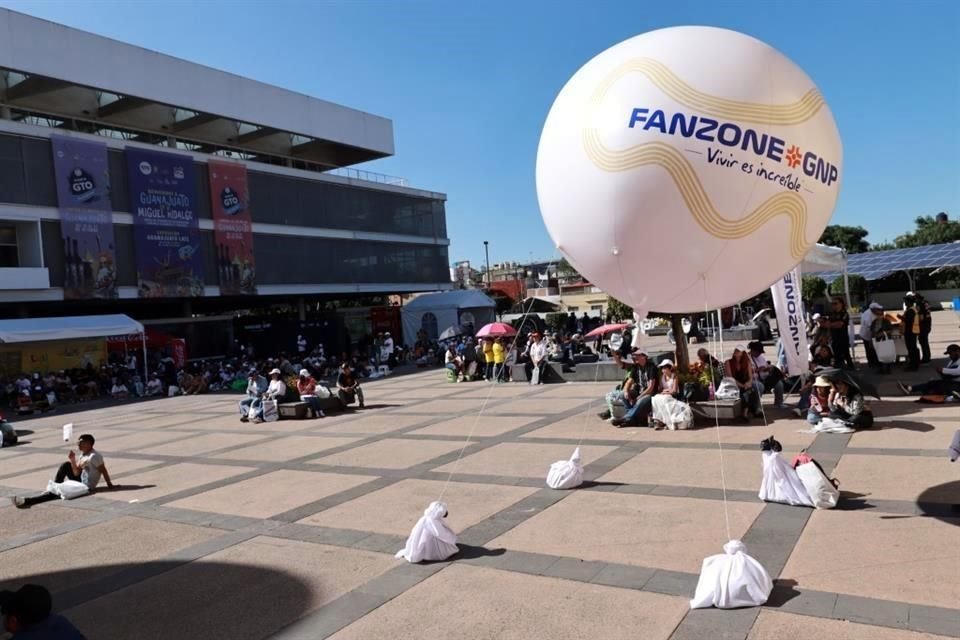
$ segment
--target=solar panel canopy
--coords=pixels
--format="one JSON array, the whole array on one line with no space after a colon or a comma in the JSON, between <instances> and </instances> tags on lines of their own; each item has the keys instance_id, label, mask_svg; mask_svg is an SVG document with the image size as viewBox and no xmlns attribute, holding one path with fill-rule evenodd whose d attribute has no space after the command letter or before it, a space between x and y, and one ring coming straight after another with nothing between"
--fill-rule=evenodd
<instances>
[{"instance_id":1,"label":"solar panel canopy","mask_svg":"<svg viewBox=\"0 0 960 640\"><path fill-rule=\"evenodd\" d=\"M921 269L933 269L950 266L960 266L960 242L949 243L883 251L868 252L848 255L847 270L848 274L862 275L867 281L878 280L894 272ZM829 283L842 276L842 272L830 271L828 272L812 272Z\"/></svg>"}]
</instances>

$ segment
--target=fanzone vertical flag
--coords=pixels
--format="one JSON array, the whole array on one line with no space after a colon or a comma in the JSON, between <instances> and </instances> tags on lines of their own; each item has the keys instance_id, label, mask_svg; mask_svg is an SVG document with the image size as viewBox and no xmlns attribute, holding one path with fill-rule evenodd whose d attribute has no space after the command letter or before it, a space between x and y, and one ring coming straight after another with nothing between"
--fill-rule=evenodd
<instances>
[{"instance_id":1,"label":"fanzone vertical flag","mask_svg":"<svg viewBox=\"0 0 960 640\"><path fill-rule=\"evenodd\" d=\"M799 375L808 370L808 345L802 296L801 271L798 265L773 285L771 289L781 341L786 354L787 375Z\"/></svg>"},{"instance_id":2,"label":"fanzone vertical flag","mask_svg":"<svg viewBox=\"0 0 960 640\"><path fill-rule=\"evenodd\" d=\"M214 233L217 257L218 277L222 295L256 294L255 271L251 212L249 206L249 195L246 166L241 164L215 161L208 161L211 203L214 223Z\"/></svg>"},{"instance_id":3,"label":"fanzone vertical flag","mask_svg":"<svg viewBox=\"0 0 960 640\"><path fill-rule=\"evenodd\" d=\"M61 235L64 248L64 299L112 299L117 297L114 241L107 148L106 144L53 135L51 139L60 216Z\"/></svg>"},{"instance_id":4,"label":"fanzone vertical flag","mask_svg":"<svg viewBox=\"0 0 960 640\"><path fill-rule=\"evenodd\" d=\"M134 232L139 298L168 297L191 297L202 296L204 291L204 268L198 219L196 215L196 186L193 159L188 156L127 147L126 152L128 164L128 186L132 212L134 216Z\"/></svg>"}]
</instances>

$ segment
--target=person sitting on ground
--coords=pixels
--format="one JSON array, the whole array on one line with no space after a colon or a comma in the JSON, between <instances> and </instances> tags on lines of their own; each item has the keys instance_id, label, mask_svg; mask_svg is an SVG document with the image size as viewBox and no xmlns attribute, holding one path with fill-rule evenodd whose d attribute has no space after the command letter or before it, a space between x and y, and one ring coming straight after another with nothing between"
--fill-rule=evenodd
<instances>
[{"instance_id":1,"label":"person sitting on ground","mask_svg":"<svg viewBox=\"0 0 960 640\"><path fill-rule=\"evenodd\" d=\"M830 413L829 417L842 422L851 428L871 428L873 424L873 415L860 390L852 386L843 380L834 380L833 389L828 399Z\"/></svg>"},{"instance_id":2,"label":"person sitting on ground","mask_svg":"<svg viewBox=\"0 0 960 640\"><path fill-rule=\"evenodd\" d=\"M911 385L907 385L897 382L899 389L906 395L935 395L952 396L960 401L960 345L951 343L943 354L950 357L945 365L937 370L942 379Z\"/></svg>"},{"instance_id":3,"label":"person sitting on ground","mask_svg":"<svg viewBox=\"0 0 960 640\"><path fill-rule=\"evenodd\" d=\"M462 372L461 360L457 353L456 345L451 341L446 349L444 357L444 364L445 368L453 373L455 377L459 380Z\"/></svg>"},{"instance_id":4,"label":"person sitting on ground","mask_svg":"<svg viewBox=\"0 0 960 640\"><path fill-rule=\"evenodd\" d=\"M759 396L772 390L774 394L774 407L783 409L784 387L783 381L784 377L781 370L767 361L764 354L764 345L759 341L753 341L748 344L749 351L755 374L755 383Z\"/></svg>"},{"instance_id":5,"label":"person sitting on ground","mask_svg":"<svg viewBox=\"0 0 960 640\"><path fill-rule=\"evenodd\" d=\"M3 617L3 630L11 634L11 640L85 640L83 634L70 622L62 616L52 613L52 596L45 587L33 584L26 584L16 591L0 591L0 613Z\"/></svg>"},{"instance_id":6,"label":"person sitting on ground","mask_svg":"<svg viewBox=\"0 0 960 640\"><path fill-rule=\"evenodd\" d=\"M150 377L146 386L146 396L150 397L163 395L163 384L155 371Z\"/></svg>"},{"instance_id":7,"label":"person sitting on ground","mask_svg":"<svg viewBox=\"0 0 960 640\"><path fill-rule=\"evenodd\" d=\"M353 403L355 399L359 401L359 408L364 408L364 399L363 392L358 379L354 375L348 362L344 362L341 366L340 373L337 378L338 396L344 407L348 406Z\"/></svg>"},{"instance_id":8,"label":"person sitting on ground","mask_svg":"<svg viewBox=\"0 0 960 640\"><path fill-rule=\"evenodd\" d=\"M810 361L812 368L830 368L834 367L834 358L832 349L828 344L824 344L817 344L812 347L812 353Z\"/></svg>"},{"instance_id":9,"label":"person sitting on ground","mask_svg":"<svg viewBox=\"0 0 960 640\"><path fill-rule=\"evenodd\" d=\"M761 417L761 401L757 391L755 375L750 355L744 347L737 345L730 358L724 364L724 376L735 380L739 390L742 407L742 413L739 417L743 420L748 420L748 411L753 418Z\"/></svg>"},{"instance_id":10,"label":"person sitting on ground","mask_svg":"<svg viewBox=\"0 0 960 640\"><path fill-rule=\"evenodd\" d=\"M248 381L245 398L239 401L238 406L241 422L247 422L252 408L255 414L259 413L262 402L262 398L268 387L267 381L263 377L259 375L255 369L251 369L248 373Z\"/></svg>"},{"instance_id":11,"label":"person sitting on ground","mask_svg":"<svg viewBox=\"0 0 960 640\"><path fill-rule=\"evenodd\" d=\"M630 408L622 418L611 419L611 424L616 427L629 426L638 426L649 419L652 408L652 400L657 391L659 372L655 364L650 361L648 353L638 349L632 353L634 365L636 369L636 383L634 388L637 392Z\"/></svg>"},{"instance_id":12,"label":"person sitting on ground","mask_svg":"<svg viewBox=\"0 0 960 640\"><path fill-rule=\"evenodd\" d=\"M316 394L316 388L317 384L316 380L312 377L307 369L300 369L297 385L297 390L302 401L307 403L312 413L312 417L326 417L321 407L320 399Z\"/></svg>"},{"instance_id":13,"label":"person sitting on ground","mask_svg":"<svg viewBox=\"0 0 960 640\"><path fill-rule=\"evenodd\" d=\"M114 377L112 380L112 384L110 392L112 397L116 400L125 400L129 398L129 391L123 380L120 378Z\"/></svg>"},{"instance_id":14,"label":"person sitting on ground","mask_svg":"<svg viewBox=\"0 0 960 640\"><path fill-rule=\"evenodd\" d=\"M59 484L67 480L82 482L90 491L94 491L102 477L109 489L120 485L113 485L102 455L94 449L95 439L92 434L81 434L78 440L79 457L72 449L68 455L68 461L63 463L56 472L54 482ZM60 499L56 493L45 492L38 496L22 498L17 496L10 499L16 507L21 509L45 502Z\"/></svg>"},{"instance_id":15,"label":"person sitting on ground","mask_svg":"<svg viewBox=\"0 0 960 640\"><path fill-rule=\"evenodd\" d=\"M832 389L832 385L829 380L818 376L813 384L813 391L809 397L809 404L807 408L806 418L807 422L813 425L819 424L822 419L830 416L830 411L829 402Z\"/></svg>"}]
</instances>

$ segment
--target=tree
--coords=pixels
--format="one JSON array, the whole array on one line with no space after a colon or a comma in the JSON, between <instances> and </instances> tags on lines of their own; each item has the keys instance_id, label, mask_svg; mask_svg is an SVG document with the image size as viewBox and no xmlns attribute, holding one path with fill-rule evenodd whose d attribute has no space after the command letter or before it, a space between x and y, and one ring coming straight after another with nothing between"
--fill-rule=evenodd
<instances>
[{"instance_id":1,"label":"tree","mask_svg":"<svg viewBox=\"0 0 960 640\"><path fill-rule=\"evenodd\" d=\"M927 216L922 216L915 218L916 230L897 237L894 243L897 248L905 248L950 243L960 240L960 221L952 221L942 216L935 217Z\"/></svg>"},{"instance_id":2,"label":"tree","mask_svg":"<svg viewBox=\"0 0 960 640\"><path fill-rule=\"evenodd\" d=\"M861 226L827 225L819 241L820 243L844 249L850 254L867 252L871 245L865 239L869 232Z\"/></svg>"},{"instance_id":3,"label":"tree","mask_svg":"<svg viewBox=\"0 0 960 640\"><path fill-rule=\"evenodd\" d=\"M827 288L827 283L820 277L808 275L802 276L802 297L804 301L811 302L821 298L825 295Z\"/></svg>"},{"instance_id":4,"label":"tree","mask_svg":"<svg viewBox=\"0 0 960 640\"><path fill-rule=\"evenodd\" d=\"M615 320L628 320L633 318L633 308L608 295L607 300L607 304L608 314Z\"/></svg>"},{"instance_id":5,"label":"tree","mask_svg":"<svg viewBox=\"0 0 960 640\"><path fill-rule=\"evenodd\" d=\"M865 301L867 293L867 281L862 275L856 274L849 274L848 280L851 298L853 303ZM844 282L843 278L838 278L830 284L830 293L835 296L840 296L845 293Z\"/></svg>"}]
</instances>

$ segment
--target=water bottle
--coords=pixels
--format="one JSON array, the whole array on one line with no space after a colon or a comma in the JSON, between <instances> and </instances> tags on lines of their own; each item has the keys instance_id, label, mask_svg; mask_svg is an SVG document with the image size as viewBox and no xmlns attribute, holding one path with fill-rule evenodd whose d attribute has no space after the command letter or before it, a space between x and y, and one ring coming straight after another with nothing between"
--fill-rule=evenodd
<instances>
[{"instance_id":1,"label":"water bottle","mask_svg":"<svg viewBox=\"0 0 960 640\"><path fill-rule=\"evenodd\" d=\"M63 438L64 442L70 442L73 437L73 427L74 427L73 423L68 423L63 426Z\"/></svg>"}]
</instances>

